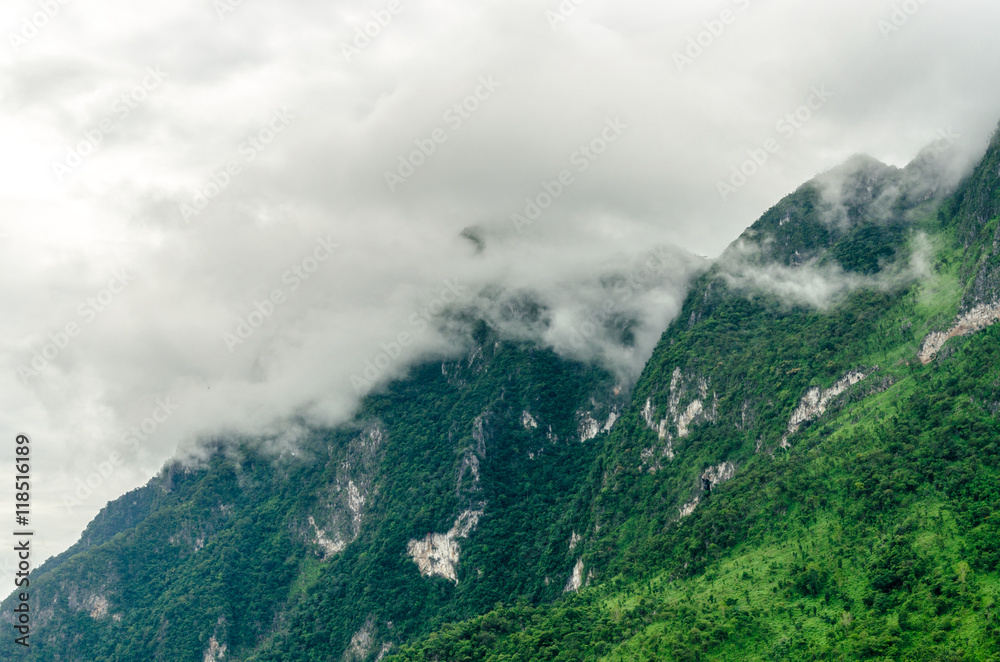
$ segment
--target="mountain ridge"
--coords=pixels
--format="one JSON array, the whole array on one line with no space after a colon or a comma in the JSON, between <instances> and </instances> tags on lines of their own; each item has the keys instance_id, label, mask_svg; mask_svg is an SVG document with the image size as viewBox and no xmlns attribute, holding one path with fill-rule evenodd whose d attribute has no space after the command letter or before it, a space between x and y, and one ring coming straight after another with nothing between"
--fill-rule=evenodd
<instances>
[{"instance_id":1,"label":"mountain ridge","mask_svg":"<svg viewBox=\"0 0 1000 662\"><path fill-rule=\"evenodd\" d=\"M637 382L628 389L602 368L564 359L529 342L506 340L483 321L468 321L465 358L417 365L409 376L368 397L352 423L333 430L312 430L293 452L270 458L246 440L221 440L201 467L171 464L146 486L112 503L88 528L80 542L33 576L47 607L38 610L31 660L298 660L871 659L998 659L997 493L1000 332L992 324L944 339L926 364L918 358L928 339L998 293L997 256L1000 144L995 134L979 166L952 192L926 157L900 170L861 155L805 184L764 213L691 287L682 309L662 335Z\"/></svg>"}]
</instances>

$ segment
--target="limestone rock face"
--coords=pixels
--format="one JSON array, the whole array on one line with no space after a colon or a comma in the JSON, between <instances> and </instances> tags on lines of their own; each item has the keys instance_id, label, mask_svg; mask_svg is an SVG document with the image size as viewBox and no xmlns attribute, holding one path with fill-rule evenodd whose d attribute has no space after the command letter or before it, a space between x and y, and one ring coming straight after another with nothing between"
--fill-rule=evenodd
<instances>
[{"instance_id":1,"label":"limestone rock face","mask_svg":"<svg viewBox=\"0 0 1000 662\"><path fill-rule=\"evenodd\" d=\"M827 389L812 388L803 396L798 407L793 413L789 421L786 432L783 436L780 446L784 448L790 447L788 440L802 425L818 418L826 412L832 400L843 393L851 386L863 380L869 374L860 370L855 370L850 372Z\"/></svg>"},{"instance_id":2,"label":"limestone rock face","mask_svg":"<svg viewBox=\"0 0 1000 662\"><path fill-rule=\"evenodd\" d=\"M1000 319L1000 301L992 304L981 304L959 317L948 331L931 333L923 341L918 357L924 365L929 364L948 340L955 337L970 335L990 326Z\"/></svg>"}]
</instances>

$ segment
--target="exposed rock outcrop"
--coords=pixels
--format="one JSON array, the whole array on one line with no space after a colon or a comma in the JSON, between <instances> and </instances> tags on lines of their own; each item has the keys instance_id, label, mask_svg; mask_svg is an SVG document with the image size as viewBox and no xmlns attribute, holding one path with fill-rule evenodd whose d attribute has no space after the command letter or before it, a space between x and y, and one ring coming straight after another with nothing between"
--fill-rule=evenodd
<instances>
[{"instance_id":1,"label":"exposed rock outcrop","mask_svg":"<svg viewBox=\"0 0 1000 662\"><path fill-rule=\"evenodd\" d=\"M209 645L204 654L203 662L222 662L225 658L227 647L225 643L219 643L215 636L212 636L209 641Z\"/></svg>"},{"instance_id":2,"label":"exposed rock outcrop","mask_svg":"<svg viewBox=\"0 0 1000 662\"><path fill-rule=\"evenodd\" d=\"M576 563L570 576L564 588L564 592L574 592L579 590L583 584L583 573L584 565L581 557Z\"/></svg>"},{"instance_id":3,"label":"exposed rock outcrop","mask_svg":"<svg viewBox=\"0 0 1000 662\"><path fill-rule=\"evenodd\" d=\"M801 400L799 405L793 413L789 421L786 432L783 436L779 446L783 448L790 448L789 437L798 431L802 425L818 418L826 412L832 400L843 393L851 386L863 380L869 374L861 370L855 370L850 372L827 389L822 389L815 387L808 390Z\"/></svg>"},{"instance_id":4,"label":"exposed rock outcrop","mask_svg":"<svg viewBox=\"0 0 1000 662\"><path fill-rule=\"evenodd\" d=\"M348 445L342 457L338 458L335 479L320 500L320 507L307 517L312 542L322 550L322 558L326 559L342 551L357 538L360 533L366 511L375 493L375 479L385 439L385 433L381 426L375 425L364 431Z\"/></svg>"},{"instance_id":5,"label":"exposed rock outcrop","mask_svg":"<svg viewBox=\"0 0 1000 662\"><path fill-rule=\"evenodd\" d=\"M587 412L582 415L579 427L580 441L585 442L595 438L601 433L610 431L614 424L618 418L617 412L611 411L607 420L603 425L598 421L594 419L592 412Z\"/></svg>"},{"instance_id":6,"label":"exposed rock outcrop","mask_svg":"<svg viewBox=\"0 0 1000 662\"><path fill-rule=\"evenodd\" d=\"M918 353L921 363L925 365L932 361L936 355L948 340L955 337L970 335L984 329L1000 320L1000 301L992 304L981 304L959 317L948 331L932 333L926 336Z\"/></svg>"},{"instance_id":7,"label":"exposed rock outcrop","mask_svg":"<svg viewBox=\"0 0 1000 662\"><path fill-rule=\"evenodd\" d=\"M480 458L485 459L487 443L491 435L487 427L489 412L485 412L474 419L472 436L476 446L467 450L459 466L456 478L456 497L469 504L456 518L450 530L445 533L428 533L424 538L410 540L407 545L407 551L423 576L440 576L458 584L458 567L460 556L460 539L467 538L476 528L487 504L481 497L482 489L480 483Z\"/></svg>"},{"instance_id":8,"label":"exposed rock outcrop","mask_svg":"<svg viewBox=\"0 0 1000 662\"><path fill-rule=\"evenodd\" d=\"M704 470L700 477L699 494L697 494L688 502L678 507L679 517L682 519L692 514L702 499L702 494L709 492L716 486L732 479L736 475L737 466L732 461L726 461L716 465L712 466Z\"/></svg>"},{"instance_id":9,"label":"exposed rock outcrop","mask_svg":"<svg viewBox=\"0 0 1000 662\"><path fill-rule=\"evenodd\" d=\"M374 636L375 622L374 617L370 615L360 629L353 634L350 642L342 657L344 662L359 662L365 659L369 656L375 645Z\"/></svg>"},{"instance_id":10,"label":"exposed rock outcrop","mask_svg":"<svg viewBox=\"0 0 1000 662\"><path fill-rule=\"evenodd\" d=\"M422 576L441 576L458 584L457 568L460 555L460 546L458 542L459 538L467 538L476 527L483 511L466 510L458 517L450 530L444 534L429 533L425 538L409 541L407 551L417 565Z\"/></svg>"},{"instance_id":11,"label":"exposed rock outcrop","mask_svg":"<svg viewBox=\"0 0 1000 662\"><path fill-rule=\"evenodd\" d=\"M693 425L704 422L713 422L717 420L718 399L717 394L713 392L710 399L707 379L695 376L686 378L678 366L672 374L668 398L666 417L658 421L655 417L656 408L651 398L647 398L642 411L642 415L647 427L657 432L658 440L664 443L659 447L646 448L641 453L642 466L652 474L662 468L662 461L669 461L675 459L674 441L688 436Z\"/></svg>"}]
</instances>

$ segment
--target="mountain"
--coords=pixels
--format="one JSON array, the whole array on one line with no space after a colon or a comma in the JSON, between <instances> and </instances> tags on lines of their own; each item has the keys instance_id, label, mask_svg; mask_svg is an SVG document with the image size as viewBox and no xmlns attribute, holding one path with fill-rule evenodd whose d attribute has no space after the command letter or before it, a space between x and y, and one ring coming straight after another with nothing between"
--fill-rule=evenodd
<instances>
[{"instance_id":1,"label":"mountain","mask_svg":"<svg viewBox=\"0 0 1000 662\"><path fill-rule=\"evenodd\" d=\"M448 620L471 617L502 601L554 599L565 585L562 569L570 555L561 542L570 535L564 520L571 494L586 476L596 448L592 440L624 404L624 393L607 371L562 360L551 351L500 339L485 324L469 321L466 358L425 364L381 393L370 396L352 423L333 430L310 430L294 440L219 440L200 464L171 463L147 485L110 504L89 526L76 546L32 574L32 595L37 599L30 659L90 660L202 660L210 650L214 659L267 659L274 650L309 650L302 659L333 650L367 650L366 640L378 648L428 632ZM23 657L11 642L3 642L3 660ZM536 314L527 306L518 314Z\"/></svg>"},{"instance_id":2,"label":"mountain","mask_svg":"<svg viewBox=\"0 0 1000 662\"><path fill-rule=\"evenodd\" d=\"M303 430L287 439L218 439L200 462L171 463L147 485L107 506L74 547L32 574L35 627L30 653L0 641L2 659L80 661L549 660L1000 660L1000 482L1000 267L1000 139L995 135L977 169L956 185L948 185L944 165L929 151L901 170L861 155L801 186L767 212L694 282L680 313L664 333L635 385L622 384L601 367L570 361L524 340L511 340L482 320L459 315L455 321L463 358L429 362L365 400L352 423L328 430ZM507 309L543 326L544 307L519 299Z\"/></svg>"}]
</instances>

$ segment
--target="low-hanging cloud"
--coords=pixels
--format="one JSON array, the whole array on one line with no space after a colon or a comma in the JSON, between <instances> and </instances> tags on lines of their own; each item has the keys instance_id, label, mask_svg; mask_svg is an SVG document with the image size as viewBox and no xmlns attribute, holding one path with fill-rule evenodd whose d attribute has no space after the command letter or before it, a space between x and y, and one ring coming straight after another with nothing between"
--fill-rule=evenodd
<instances>
[{"instance_id":1,"label":"low-hanging cloud","mask_svg":"<svg viewBox=\"0 0 1000 662\"><path fill-rule=\"evenodd\" d=\"M803 306L826 310L842 302L850 293L864 289L890 292L912 284L931 275L932 246L926 234L917 231L911 238L908 257L887 266L876 274L864 274L845 270L837 261L825 261L818 257L797 265L787 265L772 261L761 261L761 245L742 239L736 242L718 262L718 273L731 288L753 295L762 294L773 296L787 306Z\"/></svg>"}]
</instances>

